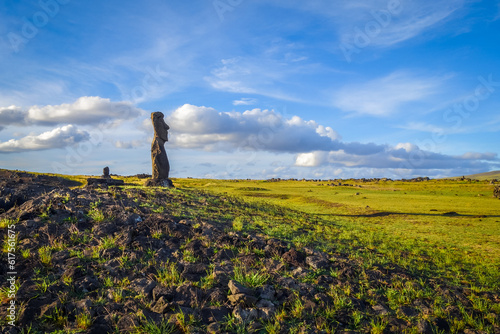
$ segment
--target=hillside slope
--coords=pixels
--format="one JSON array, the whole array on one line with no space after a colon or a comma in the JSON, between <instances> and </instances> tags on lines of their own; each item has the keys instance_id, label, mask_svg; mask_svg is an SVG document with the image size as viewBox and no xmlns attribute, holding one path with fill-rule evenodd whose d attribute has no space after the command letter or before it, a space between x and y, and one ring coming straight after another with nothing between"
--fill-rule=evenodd
<instances>
[{"instance_id":1,"label":"hillside slope","mask_svg":"<svg viewBox=\"0 0 500 334\"><path fill-rule=\"evenodd\" d=\"M431 277L415 268L404 268L378 253L376 249L360 247L374 256L368 260L344 249L351 240L338 240L326 249L321 234L314 233L315 227L326 223L317 218L275 206L250 204L231 197L216 196L196 190L131 187L100 189L79 188L70 189L63 185L52 184L50 189L39 191L41 181L35 181L21 189L28 195L0 215L1 231L10 230L15 234L15 263L1 262L1 333L10 333L8 306L15 302L15 325L24 332L35 333L192 333L286 333L291 332L314 333L392 333L473 332L482 328L491 334L500 332L499 293L486 287L472 289L470 281L458 286L441 277ZM276 227L273 236L264 234L265 228L247 225L247 218ZM12 174L8 185L14 193L23 183L23 177ZM16 270L15 297L9 296L10 287L8 271ZM309 227L295 228L302 219L314 223ZM293 244L288 236L300 241Z\"/></svg>"},{"instance_id":2,"label":"hillside slope","mask_svg":"<svg viewBox=\"0 0 500 334\"><path fill-rule=\"evenodd\" d=\"M500 171L490 171L492 172L487 172L483 173L468 175L464 176L467 178L479 180L483 180L500 179Z\"/></svg>"}]
</instances>

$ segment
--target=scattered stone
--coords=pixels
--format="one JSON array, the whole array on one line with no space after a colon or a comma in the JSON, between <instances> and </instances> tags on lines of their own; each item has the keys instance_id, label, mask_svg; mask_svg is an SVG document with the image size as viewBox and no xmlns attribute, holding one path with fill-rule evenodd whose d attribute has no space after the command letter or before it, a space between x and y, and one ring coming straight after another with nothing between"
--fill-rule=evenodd
<instances>
[{"instance_id":1,"label":"scattered stone","mask_svg":"<svg viewBox=\"0 0 500 334\"><path fill-rule=\"evenodd\" d=\"M285 262L293 266L298 267L304 266L305 264L304 259L305 261L305 256L300 252L299 252L293 248L288 251L284 253L282 257Z\"/></svg>"},{"instance_id":2,"label":"scattered stone","mask_svg":"<svg viewBox=\"0 0 500 334\"><path fill-rule=\"evenodd\" d=\"M250 295L254 296L254 291L251 289L247 288L241 284L233 280L230 280L228 284L228 286L230 290L233 295L241 294Z\"/></svg>"},{"instance_id":3,"label":"scattered stone","mask_svg":"<svg viewBox=\"0 0 500 334\"><path fill-rule=\"evenodd\" d=\"M500 199L500 184L499 186L495 186L493 193L493 196L496 198Z\"/></svg>"},{"instance_id":4,"label":"scattered stone","mask_svg":"<svg viewBox=\"0 0 500 334\"><path fill-rule=\"evenodd\" d=\"M88 178L87 181L87 187L93 188L94 187L100 187L117 186L121 186L125 184L123 180L119 180L108 178L110 179L104 178Z\"/></svg>"},{"instance_id":5,"label":"scattered stone","mask_svg":"<svg viewBox=\"0 0 500 334\"><path fill-rule=\"evenodd\" d=\"M211 323L215 322L218 323L223 322L226 317L230 314L230 310L226 307L222 307L210 306L212 307L208 307L201 310L201 316L204 322L207 323Z\"/></svg>"},{"instance_id":6,"label":"scattered stone","mask_svg":"<svg viewBox=\"0 0 500 334\"><path fill-rule=\"evenodd\" d=\"M242 322L249 322L255 320L259 317L259 311L253 308L248 309L244 309L240 307L236 307L233 311L233 316Z\"/></svg>"},{"instance_id":7,"label":"scattered stone","mask_svg":"<svg viewBox=\"0 0 500 334\"><path fill-rule=\"evenodd\" d=\"M275 288L271 285L266 285L262 287L260 294L260 298L263 299L271 301L275 300L276 293Z\"/></svg>"},{"instance_id":8,"label":"scattered stone","mask_svg":"<svg viewBox=\"0 0 500 334\"><path fill-rule=\"evenodd\" d=\"M430 322L424 319L421 319L418 323L417 328L418 332L424 334L432 334L433 332Z\"/></svg>"},{"instance_id":9,"label":"scattered stone","mask_svg":"<svg viewBox=\"0 0 500 334\"><path fill-rule=\"evenodd\" d=\"M145 295L146 297L150 296L151 293L156 286L158 284L154 281L146 278L141 278L143 279L137 279L131 282L129 288L139 294Z\"/></svg>"},{"instance_id":10,"label":"scattered stone","mask_svg":"<svg viewBox=\"0 0 500 334\"><path fill-rule=\"evenodd\" d=\"M323 269L329 266L329 261L326 257L322 256L309 256L306 258L306 262L312 269L316 270L319 269Z\"/></svg>"},{"instance_id":11,"label":"scattered stone","mask_svg":"<svg viewBox=\"0 0 500 334\"><path fill-rule=\"evenodd\" d=\"M240 305L246 307L251 307L255 305L257 301L257 298L252 296L241 293L240 294L236 294L230 295L227 297L230 302L234 305Z\"/></svg>"},{"instance_id":12,"label":"scattered stone","mask_svg":"<svg viewBox=\"0 0 500 334\"><path fill-rule=\"evenodd\" d=\"M372 308L376 313L380 315L384 315L388 314L388 311L386 307L382 305L379 304L377 305L372 306Z\"/></svg>"},{"instance_id":13,"label":"scattered stone","mask_svg":"<svg viewBox=\"0 0 500 334\"><path fill-rule=\"evenodd\" d=\"M184 266L184 269L181 275L181 277L187 280L192 281L199 281L202 277L206 275L207 267L205 264L200 263L196 264L191 264L191 263Z\"/></svg>"}]
</instances>

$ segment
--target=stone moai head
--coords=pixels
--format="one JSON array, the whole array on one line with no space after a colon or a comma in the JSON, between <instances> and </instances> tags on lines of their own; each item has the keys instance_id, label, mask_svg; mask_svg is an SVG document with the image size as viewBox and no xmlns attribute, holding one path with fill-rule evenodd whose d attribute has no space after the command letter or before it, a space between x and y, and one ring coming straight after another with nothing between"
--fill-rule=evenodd
<instances>
[{"instance_id":1,"label":"stone moai head","mask_svg":"<svg viewBox=\"0 0 500 334\"><path fill-rule=\"evenodd\" d=\"M164 113L158 111L156 112L151 113L151 118L155 134L155 136L164 141L168 141L168 134L169 126L165 123L164 118Z\"/></svg>"}]
</instances>

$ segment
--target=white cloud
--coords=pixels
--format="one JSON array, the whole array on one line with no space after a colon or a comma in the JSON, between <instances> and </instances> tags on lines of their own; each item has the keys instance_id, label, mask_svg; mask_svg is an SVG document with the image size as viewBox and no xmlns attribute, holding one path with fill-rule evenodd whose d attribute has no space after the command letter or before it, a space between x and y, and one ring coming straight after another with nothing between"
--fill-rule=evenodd
<instances>
[{"instance_id":1,"label":"white cloud","mask_svg":"<svg viewBox=\"0 0 500 334\"><path fill-rule=\"evenodd\" d=\"M110 100L99 97L80 97L74 103L68 104L37 106L32 106L26 109L14 105L7 107L0 107L0 131L7 126L14 125L18 126L71 124L81 125L116 124L121 121L131 119L143 114L143 110L137 108L128 102L111 102Z\"/></svg>"},{"instance_id":2,"label":"white cloud","mask_svg":"<svg viewBox=\"0 0 500 334\"><path fill-rule=\"evenodd\" d=\"M306 121L297 116L287 119L272 110L253 109L242 112L219 112L212 108L202 107L187 104L174 111L171 115L167 116L167 121L173 132L171 143L178 147L211 150L223 150L230 151L235 149L248 150L263 150L273 152L305 152L318 149L327 150L337 147L339 136L332 128L320 125L313 121Z\"/></svg>"},{"instance_id":3,"label":"white cloud","mask_svg":"<svg viewBox=\"0 0 500 334\"><path fill-rule=\"evenodd\" d=\"M237 106L244 105L253 105L257 103L257 100L253 98L241 98L243 99L233 101L233 105Z\"/></svg>"},{"instance_id":4,"label":"white cloud","mask_svg":"<svg viewBox=\"0 0 500 334\"><path fill-rule=\"evenodd\" d=\"M8 107L2 108L0 106L0 130L1 130L7 125L21 125L25 123L25 112L19 107L13 105Z\"/></svg>"},{"instance_id":5,"label":"white cloud","mask_svg":"<svg viewBox=\"0 0 500 334\"><path fill-rule=\"evenodd\" d=\"M244 112L219 112L213 108L186 104L176 110L170 115L166 117L171 129L171 139L170 143L173 147L211 151L241 152L250 151L249 155L264 151L276 153L295 153L295 167L319 167L323 166L357 168L387 168L407 170L474 168L485 168L498 161L496 155L489 153L468 153L459 157L442 154L424 150L412 143L401 143L393 146L371 143L343 142L338 134L332 128L319 124L313 120L305 120L297 116L286 118L272 110L251 109Z\"/></svg>"},{"instance_id":6,"label":"white cloud","mask_svg":"<svg viewBox=\"0 0 500 334\"><path fill-rule=\"evenodd\" d=\"M401 2L398 10L390 12L388 6L390 2L386 1L371 8L365 12L371 15L357 22L358 27L365 31L369 21L373 23L382 22L384 23L379 25L380 33L376 34L370 40L370 44L374 46L389 47L400 43L420 35L426 30L443 22L453 16L456 11L464 6L464 1L455 1L440 0L431 2L427 1ZM347 39L353 38L353 33L349 34L346 25L342 28L345 34L342 38ZM387 15L388 12L390 16L386 18L380 19L381 15ZM398 3L395 0L391 3Z\"/></svg>"},{"instance_id":7,"label":"white cloud","mask_svg":"<svg viewBox=\"0 0 500 334\"><path fill-rule=\"evenodd\" d=\"M366 83L353 84L343 87L334 94L333 104L342 111L381 117L385 117L398 112L405 103L419 101L436 93L443 79L435 78L420 78L412 74L401 72L395 72L385 77L373 80Z\"/></svg>"},{"instance_id":8,"label":"white cloud","mask_svg":"<svg viewBox=\"0 0 500 334\"><path fill-rule=\"evenodd\" d=\"M27 119L33 123L44 124L59 124L63 123L84 124L96 124L134 118L141 114L141 110L135 107L130 102L112 102L108 99L95 96L91 97L81 97L71 104L49 105L43 107L33 106L27 112Z\"/></svg>"},{"instance_id":9,"label":"white cloud","mask_svg":"<svg viewBox=\"0 0 500 334\"><path fill-rule=\"evenodd\" d=\"M499 165L497 154L493 153L482 153L470 152L460 156L453 156L441 154L423 150L416 145L409 143L400 143L393 147L387 146L381 151L374 151L370 154L363 155L347 152L344 149L327 152L319 151L297 154L295 162L295 166L306 167L318 167L322 166L356 168L398 169L402 170L459 169L487 169ZM481 161L486 159L488 162Z\"/></svg>"},{"instance_id":10,"label":"white cloud","mask_svg":"<svg viewBox=\"0 0 500 334\"><path fill-rule=\"evenodd\" d=\"M148 141L138 139L140 140L125 141L121 141L119 140L114 142L114 146L117 148L124 149L132 149L146 146L148 142Z\"/></svg>"},{"instance_id":11,"label":"white cloud","mask_svg":"<svg viewBox=\"0 0 500 334\"><path fill-rule=\"evenodd\" d=\"M364 32L367 26L372 28L373 32L369 42L371 46L382 47L388 47L399 44L422 34L444 22L457 16L458 11L467 3L463 0L440 0L432 1L420 0L410 1L374 0L370 1L362 0L353 0L342 2L327 2L320 0L298 1L284 0L278 2L283 6L294 8L300 8L318 15L328 17L335 26L340 36L340 41L344 43L352 43L356 34L355 27ZM381 13L386 14L385 18L380 18ZM374 29L377 23L379 30ZM395 6L392 11L391 6Z\"/></svg>"},{"instance_id":12,"label":"white cloud","mask_svg":"<svg viewBox=\"0 0 500 334\"><path fill-rule=\"evenodd\" d=\"M467 160L496 160L498 156L498 154L489 152L485 153L471 152L467 152L457 158Z\"/></svg>"},{"instance_id":13,"label":"white cloud","mask_svg":"<svg viewBox=\"0 0 500 334\"><path fill-rule=\"evenodd\" d=\"M301 75L308 75L317 70L312 68L307 64L284 59L275 59L276 55L273 52L269 53L264 52L256 57L240 57L221 60L221 65L215 68L211 71L211 75L204 78L214 89L231 93L248 94L257 94L283 100L301 102L302 100L298 97L301 91L295 88L301 87L301 82L296 78Z\"/></svg>"},{"instance_id":14,"label":"white cloud","mask_svg":"<svg viewBox=\"0 0 500 334\"><path fill-rule=\"evenodd\" d=\"M317 151L315 152L305 153L301 153L297 155L295 163L295 166L304 167L314 167L318 166L324 162L326 158L326 152Z\"/></svg>"},{"instance_id":15,"label":"white cloud","mask_svg":"<svg viewBox=\"0 0 500 334\"><path fill-rule=\"evenodd\" d=\"M0 142L0 153L13 153L27 151L34 151L51 149L56 148L61 148L75 144L87 140L91 137L88 132L79 130L73 125L67 125L65 126L56 128L38 135L30 135L17 140L13 139L5 142Z\"/></svg>"}]
</instances>

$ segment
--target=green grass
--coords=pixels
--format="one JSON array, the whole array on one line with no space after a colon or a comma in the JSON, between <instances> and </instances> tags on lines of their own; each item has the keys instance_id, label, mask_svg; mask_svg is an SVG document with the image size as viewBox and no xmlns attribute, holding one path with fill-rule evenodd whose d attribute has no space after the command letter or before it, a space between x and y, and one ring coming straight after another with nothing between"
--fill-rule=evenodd
<instances>
[{"instance_id":1,"label":"green grass","mask_svg":"<svg viewBox=\"0 0 500 334\"><path fill-rule=\"evenodd\" d=\"M181 277L180 272L178 271L175 263L166 262L162 267L158 269L158 272L157 279L159 283L167 287L181 285L184 281Z\"/></svg>"},{"instance_id":2,"label":"green grass","mask_svg":"<svg viewBox=\"0 0 500 334\"><path fill-rule=\"evenodd\" d=\"M236 281L246 286L251 288L263 286L270 279L270 275L264 272L260 271L256 271L248 270L248 268L242 265L237 265L234 269L234 274L232 278Z\"/></svg>"},{"instance_id":3,"label":"green grass","mask_svg":"<svg viewBox=\"0 0 500 334\"><path fill-rule=\"evenodd\" d=\"M232 223L235 230L249 229L260 230L270 235L291 240L299 246L310 244L320 245L329 250L333 242L336 249L352 252L354 248L358 256L369 262L373 252L381 254L389 260L419 272L427 272L430 276L438 273L458 282L462 281L468 284L499 286L500 276L497 269L500 264L500 201L492 197L493 186L486 182L472 182L456 180L434 180L416 183L393 181L365 183L347 180L341 182L362 187L328 186L329 182L285 181L281 182L184 179L176 182L187 189L201 189L218 194L232 196L258 206L267 205L267 211L289 209L288 215L294 213L296 217L293 225L282 224L275 220L271 221L261 214L241 213L234 216ZM459 215L445 215L454 211Z\"/></svg>"}]
</instances>

